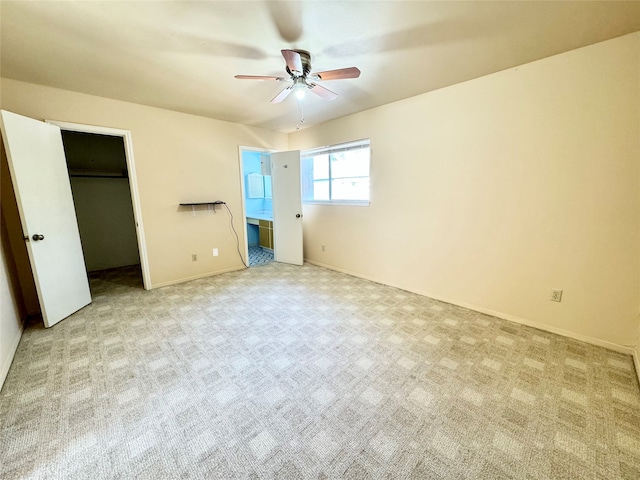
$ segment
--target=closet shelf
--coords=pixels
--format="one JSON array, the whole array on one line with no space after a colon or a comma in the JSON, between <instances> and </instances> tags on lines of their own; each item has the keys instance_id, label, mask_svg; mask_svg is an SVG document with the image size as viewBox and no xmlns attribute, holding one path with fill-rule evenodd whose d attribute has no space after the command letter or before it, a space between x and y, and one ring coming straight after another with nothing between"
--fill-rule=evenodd
<instances>
[{"instance_id":1,"label":"closet shelf","mask_svg":"<svg viewBox=\"0 0 640 480\"><path fill-rule=\"evenodd\" d=\"M116 171L102 170L80 169L69 169L69 176L73 178L128 178L127 171Z\"/></svg>"}]
</instances>

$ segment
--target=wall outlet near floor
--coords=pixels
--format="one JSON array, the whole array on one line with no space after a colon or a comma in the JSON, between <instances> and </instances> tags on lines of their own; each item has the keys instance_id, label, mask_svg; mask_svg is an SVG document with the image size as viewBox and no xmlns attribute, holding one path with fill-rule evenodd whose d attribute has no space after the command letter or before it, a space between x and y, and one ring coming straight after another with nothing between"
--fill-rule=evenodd
<instances>
[{"instance_id":1,"label":"wall outlet near floor","mask_svg":"<svg viewBox=\"0 0 640 480\"><path fill-rule=\"evenodd\" d=\"M325 246L323 243L321 246L321 251L324 252L325 250Z\"/></svg>"},{"instance_id":2,"label":"wall outlet near floor","mask_svg":"<svg viewBox=\"0 0 640 480\"><path fill-rule=\"evenodd\" d=\"M550 300L553 301L557 302L561 302L563 290L555 289L553 289L551 295Z\"/></svg>"},{"instance_id":3,"label":"wall outlet near floor","mask_svg":"<svg viewBox=\"0 0 640 480\"><path fill-rule=\"evenodd\" d=\"M197 261L197 254L192 254L192 260L193 262Z\"/></svg>"},{"instance_id":4,"label":"wall outlet near floor","mask_svg":"<svg viewBox=\"0 0 640 480\"><path fill-rule=\"evenodd\" d=\"M219 251L218 248L213 248L213 256L217 256L219 255Z\"/></svg>"}]
</instances>

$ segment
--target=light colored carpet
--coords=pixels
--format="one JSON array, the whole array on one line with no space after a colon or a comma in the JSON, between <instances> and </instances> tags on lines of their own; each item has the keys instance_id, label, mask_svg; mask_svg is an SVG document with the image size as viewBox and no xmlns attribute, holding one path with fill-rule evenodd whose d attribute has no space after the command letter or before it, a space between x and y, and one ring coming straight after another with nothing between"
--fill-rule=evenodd
<instances>
[{"instance_id":1,"label":"light colored carpet","mask_svg":"<svg viewBox=\"0 0 640 480\"><path fill-rule=\"evenodd\" d=\"M49 330L33 324L26 329L0 397L0 477L4 479L201 479L392 478L443 479L640 479L640 393L630 357L398 290L310 265L299 267L273 263L264 266L144 292L138 270L108 271L92 279L93 304Z\"/></svg>"}]
</instances>

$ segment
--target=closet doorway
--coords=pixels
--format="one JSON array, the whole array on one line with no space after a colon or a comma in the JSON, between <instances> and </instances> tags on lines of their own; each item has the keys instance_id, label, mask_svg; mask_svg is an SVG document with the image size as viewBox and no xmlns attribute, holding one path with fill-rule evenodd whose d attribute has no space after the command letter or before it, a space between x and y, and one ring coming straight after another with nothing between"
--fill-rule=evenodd
<instances>
[{"instance_id":1,"label":"closet doorway","mask_svg":"<svg viewBox=\"0 0 640 480\"><path fill-rule=\"evenodd\" d=\"M96 127L49 122L60 126L77 220L86 268L90 277L109 275L114 277L131 279L145 289L149 288L146 255L141 225L136 183L129 132Z\"/></svg>"}]
</instances>

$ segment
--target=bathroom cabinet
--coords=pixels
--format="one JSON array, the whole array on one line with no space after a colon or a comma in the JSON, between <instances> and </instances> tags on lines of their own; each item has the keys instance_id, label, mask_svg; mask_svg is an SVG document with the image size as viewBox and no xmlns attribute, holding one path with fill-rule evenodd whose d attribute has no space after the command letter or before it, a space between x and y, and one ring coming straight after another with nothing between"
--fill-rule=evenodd
<instances>
[{"instance_id":1,"label":"bathroom cabinet","mask_svg":"<svg viewBox=\"0 0 640 480\"><path fill-rule=\"evenodd\" d=\"M273 250L273 222L266 220L259 220L259 243L261 247Z\"/></svg>"}]
</instances>

